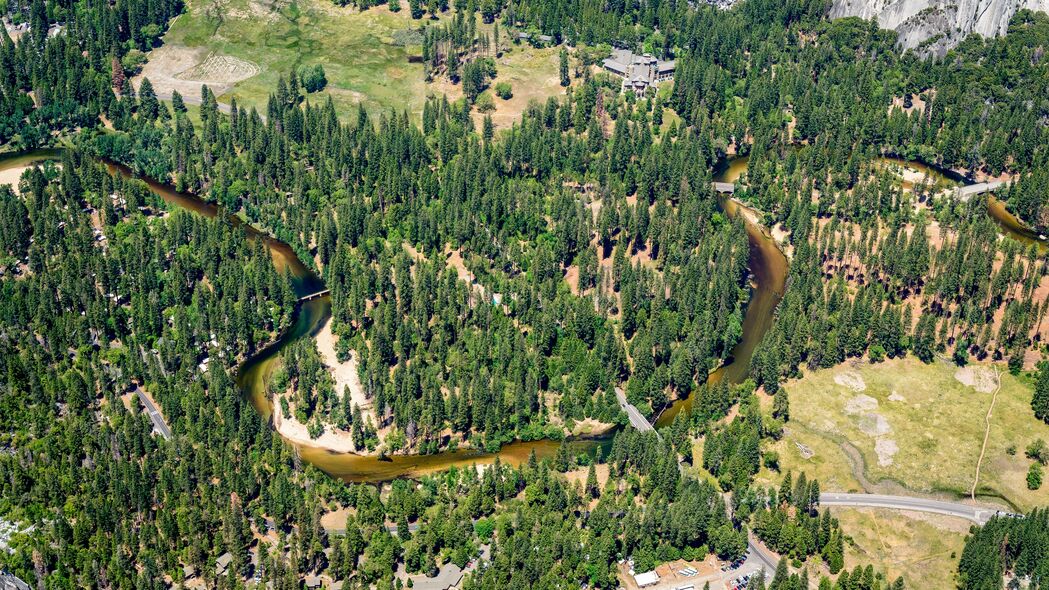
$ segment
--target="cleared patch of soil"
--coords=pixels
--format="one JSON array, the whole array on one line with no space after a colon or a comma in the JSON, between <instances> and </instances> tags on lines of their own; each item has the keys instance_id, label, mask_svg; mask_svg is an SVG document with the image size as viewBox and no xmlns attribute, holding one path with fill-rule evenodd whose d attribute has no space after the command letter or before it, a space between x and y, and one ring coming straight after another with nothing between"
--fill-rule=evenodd
<instances>
[{"instance_id":1,"label":"cleared patch of soil","mask_svg":"<svg viewBox=\"0 0 1049 590\"><path fill-rule=\"evenodd\" d=\"M982 366L970 366L959 367L955 372L954 376L956 380L965 385L973 388L982 393L988 393L993 392L996 386L996 380L993 372L990 368Z\"/></svg>"},{"instance_id":2,"label":"cleared patch of soil","mask_svg":"<svg viewBox=\"0 0 1049 590\"><path fill-rule=\"evenodd\" d=\"M875 398L862 394L854 397L847 401L844 408L846 414L861 414L875 410L878 406L878 402ZM836 382L838 376L834 376Z\"/></svg>"},{"instance_id":3,"label":"cleared patch of soil","mask_svg":"<svg viewBox=\"0 0 1049 590\"><path fill-rule=\"evenodd\" d=\"M259 66L251 62L230 56L210 54L204 61L184 71L177 73L174 77L181 80L222 83L228 83L243 80L258 74L260 70Z\"/></svg>"},{"instance_id":4,"label":"cleared patch of soil","mask_svg":"<svg viewBox=\"0 0 1049 590\"><path fill-rule=\"evenodd\" d=\"M344 531L346 525L347 517L355 513L356 509L349 507L344 507L328 512L321 516L320 523L323 528L328 531Z\"/></svg>"},{"instance_id":5,"label":"cleared patch of soil","mask_svg":"<svg viewBox=\"0 0 1049 590\"><path fill-rule=\"evenodd\" d=\"M837 384L848 388L857 392L861 392L866 390L866 385L862 376L858 373L850 371L844 371L835 375L834 380ZM867 396L859 396L853 399L860 397L869 397ZM877 403L874 399L875 408ZM867 398L872 400L874 398Z\"/></svg>"},{"instance_id":6,"label":"cleared patch of soil","mask_svg":"<svg viewBox=\"0 0 1049 590\"><path fill-rule=\"evenodd\" d=\"M149 78L159 98L169 99L175 89L189 102L199 102L201 86L206 83L217 97L231 90L234 84L257 75L261 70L257 64L234 57L212 53L204 48L191 48L174 45L165 45L152 51L141 73L133 78L133 85L137 90L144 78Z\"/></svg>"},{"instance_id":7,"label":"cleared patch of soil","mask_svg":"<svg viewBox=\"0 0 1049 590\"><path fill-rule=\"evenodd\" d=\"M881 467L889 466L893 464L893 456L900 450L895 440L887 438L879 438L875 444L875 452L878 457L878 462Z\"/></svg>"},{"instance_id":8,"label":"cleared patch of soil","mask_svg":"<svg viewBox=\"0 0 1049 590\"><path fill-rule=\"evenodd\" d=\"M878 437L891 433L892 429L887 420L883 415L876 413L869 413L862 416L859 421L859 426L860 430L869 436Z\"/></svg>"}]
</instances>

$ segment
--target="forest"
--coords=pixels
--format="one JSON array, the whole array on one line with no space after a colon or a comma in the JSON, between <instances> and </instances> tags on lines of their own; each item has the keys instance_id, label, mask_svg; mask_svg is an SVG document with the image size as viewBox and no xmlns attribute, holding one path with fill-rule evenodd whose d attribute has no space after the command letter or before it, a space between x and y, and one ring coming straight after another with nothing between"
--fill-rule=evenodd
<instances>
[{"instance_id":1,"label":"forest","mask_svg":"<svg viewBox=\"0 0 1049 590\"><path fill-rule=\"evenodd\" d=\"M747 0L728 11L671 0L609 2L536 0L424 3L430 12L457 12L449 28L428 32L430 72L479 91L490 76L475 20L528 28L571 46L639 46L679 62L673 91L655 98L619 94L619 81L586 68L559 99L532 104L514 127L495 134L490 117L476 130L471 99L431 98L417 126L405 111L372 116L363 107L343 124L332 102L309 96L296 70L277 81L264 114L230 103L228 116L211 90L202 87L197 124L179 94L161 102L146 79L135 89L128 74L183 6L152 0L77 3L37 1L4 5L32 26L18 42L0 38L0 143L14 151L64 143L62 159L28 170L15 190L0 186L1 293L0 517L34 526L0 562L24 579L49 587L161 588L197 576L210 586L240 588L242 576L296 589L307 574L351 581L351 587L395 588L394 570L425 574L487 554L487 567L467 574L465 588L618 587L616 561L629 557L642 569L679 558L741 557L750 531L785 559L750 587L808 588L808 573L791 573L788 562L816 561L832 574L811 584L845 590L903 588L871 567L844 568L844 531L819 501L819 482L788 472L777 490L752 485L759 468L776 464L762 448L781 435L791 412L778 386L802 367L827 367L862 356L1004 360L1018 374L1038 350L1046 301L1035 295L1048 269L1042 251L999 237L982 197L961 204L933 182L902 190L882 158L895 155L968 177L1014 174L1018 181L997 196L1037 232L1047 228L1048 71L1036 48L1049 44L1049 16L1021 10L1000 40L969 39L940 62L894 51L892 34L859 19L826 20L826 3ZM337 481L304 461L262 419L235 382L237 367L290 329L297 309L293 280L274 265L262 241L225 218L206 219L168 204L116 165L199 196L287 243L329 288L337 354L354 361L373 416L366 417L333 382L310 338L290 346L267 386L277 411L319 433L348 431L358 453L430 454L463 447L492 451L516 440L565 439L586 422L610 433L607 451L575 456L564 443L557 457L446 472L377 486ZM751 158L734 197L753 207L763 225L782 228L791 253L787 291L742 383L706 382L740 342L751 289L748 233L743 218L727 214L711 185L714 169L739 154ZM960 588L1000 588L1002 576L1044 576L1038 510L1024 519L994 519L969 537L959 568ZM616 387L649 419L690 395L696 402L658 435L633 432L615 397ZM141 389L156 401L174 436L157 437L134 392ZM1037 376L1031 411L1049 421L1049 368ZM321 515L339 506L349 515L337 536L320 525ZM235 576L216 576L216 557L228 553ZM775 395L771 413L762 409L758 395ZM683 473L701 467L710 480Z\"/></svg>"}]
</instances>

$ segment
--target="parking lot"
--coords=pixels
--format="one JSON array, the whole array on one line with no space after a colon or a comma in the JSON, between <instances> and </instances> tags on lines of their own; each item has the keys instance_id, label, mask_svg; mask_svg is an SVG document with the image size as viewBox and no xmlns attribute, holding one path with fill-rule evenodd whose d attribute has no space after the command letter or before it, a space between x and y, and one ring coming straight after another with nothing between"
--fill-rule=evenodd
<instances>
[{"instance_id":1,"label":"parking lot","mask_svg":"<svg viewBox=\"0 0 1049 590\"><path fill-rule=\"evenodd\" d=\"M631 565L627 561L618 565L619 575L622 586L625 590L689 590L689 585L695 590L701 590L708 581L712 590L735 590L746 587L746 580L758 571L761 567L742 561L731 563L721 561L709 555L705 561L692 561L678 560L660 565L654 570L659 576L658 582L640 588L635 580L635 575L630 573ZM766 572L766 579L774 573Z\"/></svg>"}]
</instances>

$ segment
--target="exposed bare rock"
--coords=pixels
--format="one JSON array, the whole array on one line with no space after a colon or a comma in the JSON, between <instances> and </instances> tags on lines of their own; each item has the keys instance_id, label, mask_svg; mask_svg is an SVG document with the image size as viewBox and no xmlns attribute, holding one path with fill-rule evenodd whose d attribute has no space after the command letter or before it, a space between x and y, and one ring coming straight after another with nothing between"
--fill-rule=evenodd
<instances>
[{"instance_id":1,"label":"exposed bare rock","mask_svg":"<svg viewBox=\"0 0 1049 590\"><path fill-rule=\"evenodd\" d=\"M905 49L913 48L926 55L941 55L974 32L987 37L992 37L1005 33L1009 22L1017 11L1024 8L1049 12L1049 0L834 0L830 12L831 18L857 16L866 19L876 18L882 28L895 30L899 36L899 45Z\"/></svg>"}]
</instances>

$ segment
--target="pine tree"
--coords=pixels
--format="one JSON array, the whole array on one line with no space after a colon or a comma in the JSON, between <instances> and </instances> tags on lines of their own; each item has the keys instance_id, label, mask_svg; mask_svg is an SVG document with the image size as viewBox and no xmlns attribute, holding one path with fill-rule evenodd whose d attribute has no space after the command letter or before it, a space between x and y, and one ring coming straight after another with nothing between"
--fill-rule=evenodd
<instances>
[{"instance_id":1,"label":"pine tree","mask_svg":"<svg viewBox=\"0 0 1049 590\"><path fill-rule=\"evenodd\" d=\"M144 78L139 89L139 116L148 121L155 121L159 114L160 105L154 90L153 86L148 78Z\"/></svg>"},{"instance_id":2,"label":"pine tree","mask_svg":"<svg viewBox=\"0 0 1049 590\"><path fill-rule=\"evenodd\" d=\"M772 410L773 416L785 422L789 420L789 400L785 389L780 388L773 397L773 408Z\"/></svg>"},{"instance_id":3,"label":"pine tree","mask_svg":"<svg viewBox=\"0 0 1049 590\"><path fill-rule=\"evenodd\" d=\"M554 466L559 472L567 472L571 467L570 463L571 459L567 443L562 442L559 446L555 457Z\"/></svg>"},{"instance_id":4,"label":"pine tree","mask_svg":"<svg viewBox=\"0 0 1049 590\"><path fill-rule=\"evenodd\" d=\"M562 87L566 87L570 86L568 52L563 46L559 56L559 61L560 83Z\"/></svg>"},{"instance_id":5,"label":"pine tree","mask_svg":"<svg viewBox=\"0 0 1049 590\"><path fill-rule=\"evenodd\" d=\"M1039 368L1032 401L1032 407L1037 418L1049 423L1049 362L1042 362Z\"/></svg>"},{"instance_id":6,"label":"pine tree","mask_svg":"<svg viewBox=\"0 0 1049 590\"><path fill-rule=\"evenodd\" d=\"M599 497L600 492L594 463L591 463L588 470L585 489L586 493L590 495L591 498L595 498Z\"/></svg>"}]
</instances>

